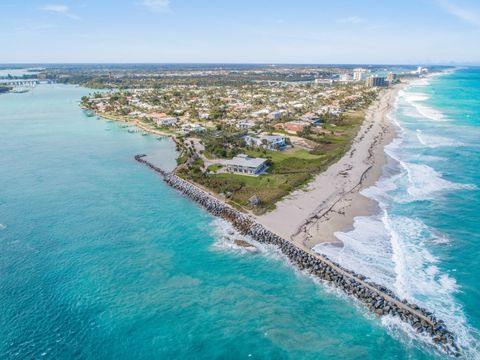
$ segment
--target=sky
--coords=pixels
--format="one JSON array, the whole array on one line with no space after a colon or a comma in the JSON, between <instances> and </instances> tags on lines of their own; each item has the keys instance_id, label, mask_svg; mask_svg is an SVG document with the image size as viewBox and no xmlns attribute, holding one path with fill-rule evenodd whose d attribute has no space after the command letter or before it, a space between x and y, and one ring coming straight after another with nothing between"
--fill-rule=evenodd
<instances>
[{"instance_id":1,"label":"sky","mask_svg":"<svg viewBox=\"0 0 480 360\"><path fill-rule=\"evenodd\" d=\"M415 64L480 63L480 0L329 0L117 0L0 0L0 63L286 63L309 64Z\"/></svg>"}]
</instances>

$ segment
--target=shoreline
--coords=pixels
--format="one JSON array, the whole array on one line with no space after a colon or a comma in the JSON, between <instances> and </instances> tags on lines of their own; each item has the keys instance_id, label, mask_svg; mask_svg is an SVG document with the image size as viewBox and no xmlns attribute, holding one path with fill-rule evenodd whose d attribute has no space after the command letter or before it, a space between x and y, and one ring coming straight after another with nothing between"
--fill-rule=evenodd
<instances>
[{"instance_id":1,"label":"shoreline","mask_svg":"<svg viewBox=\"0 0 480 360\"><path fill-rule=\"evenodd\" d=\"M95 116L97 116L103 119L110 121L122 123L130 124L148 133L160 136L171 138L174 143L181 145L177 138L174 134L161 131L162 130L153 129L146 124L141 122L138 120L131 121L124 119L114 117L103 113L99 113L95 112Z\"/></svg>"},{"instance_id":2,"label":"shoreline","mask_svg":"<svg viewBox=\"0 0 480 360\"><path fill-rule=\"evenodd\" d=\"M369 108L365 119L352 143L350 149L336 162L307 185L306 189L296 190L276 204L276 208L270 212L255 217L255 220L271 231L303 247L310 249L322 243L331 243L342 247L342 243L334 234L339 231L348 231L353 229L354 218L358 216L367 216L378 210L378 204L373 200L363 196L360 192L376 183L381 176L387 157L384 151L384 147L393 141L396 135L394 124L389 120L389 115L392 110L399 91L408 85L408 81L397 85L382 92L379 97Z\"/></svg>"},{"instance_id":3,"label":"shoreline","mask_svg":"<svg viewBox=\"0 0 480 360\"><path fill-rule=\"evenodd\" d=\"M378 204L373 200L364 196L359 192L373 185L380 179L387 157L384 151L385 146L392 142L396 135L395 126L388 117L393 108L398 92L410 83L411 79L396 85L381 92L378 99L368 108L365 119L347 152L340 159L314 178L305 188L296 190L277 203L274 210L258 216L248 212L255 220L273 233L290 240L304 248L312 249L319 244L328 243L339 246L344 245L335 235L336 232L344 232L353 230L354 220L356 216L368 216L378 210ZM144 131L156 135L169 137L178 145L178 140L174 134L168 133L153 129L137 120L129 121L98 113L96 115L109 120L131 124Z\"/></svg>"},{"instance_id":4,"label":"shoreline","mask_svg":"<svg viewBox=\"0 0 480 360\"><path fill-rule=\"evenodd\" d=\"M459 356L460 350L456 343L455 335L446 328L444 322L436 318L433 313L401 298L384 286L368 281L366 277L344 267L325 256L292 241L281 237L266 228L249 215L241 213L223 201L218 199L196 185L171 173L166 172L145 160L145 153L134 156L136 161L147 166L159 174L168 185L202 207L211 214L230 222L234 228L242 234L250 236L255 241L276 246L290 261L295 266L326 282L330 283L362 303L371 311L378 316L392 316L397 317L410 326L417 333L426 335L431 338L431 344L437 346L448 354Z\"/></svg>"},{"instance_id":5,"label":"shoreline","mask_svg":"<svg viewBox=\"0 0 480 360\"><path fill-rule=\"evenodd\" d=\"M358 300L379 317L387 315L398 317L416 332L431 337L429 343L438 346L449 355L459 356L460 352L454 334L447 330L443 321L439 320L428 310L399 297L389 289L370 280L363 275L342 266L309 246L308 240L298 241L300 233L290 237L283 237L278 231L270 229L257 219L262 217L241 213L223 200L218 198L208 191L191 182L158 168L144 159L145 154L135 155L135 160L146 165L161 175L166 183L201 206L211 214L229 221L236 230L258 242L275 245L290 261L295 266L328 283L332 284ZM378 206L375 201L361 195L360 191L375 184L382 174L387 158L384 147L392 141L396 135L395 126L388 116L392 110L398 93L407 83L403 83L382 93L377 101L369 108L367 117L348 152L336 163L329 168L327 172L336 166L346 164L342 160L349 159L353 162L366 151L366 157L356 169L351 168L346 172L352 175L335 174L345 180L344 185L354 185L346 191L337 191L338 198L329 197L331 202L324 212L307 217L304 233L307 236L315 232L324 231L323 223L333 227L344 225L341 229L337 228L328 235L335 239L334 232L353 226L354 217L363 212L367 215L373 212ZM313 183L318 186L319 174ZM315 226L320 220L324 220L320 226ZM338 239L334 243L343 244Z\"/></svg>"},{"instance_id":6,"label":"shoreline","mask_svg":"<svg viewBox=\"0 0 480 360\"><path fill-rule=\"evenodd\" d=\"M378 210L378 205L375 201L360 194L361 191L375 184L381 176L387 157L383 148L394 140L396 133L395 127L388 117L393 108L398 92L403 88L408 85L411 80L405 81L381 92L378 99L368 108L365 118L349 149L340 159L314 178L304 189L295 190L277 203L274 210L258 216L248 212L255 220L273 233L290 240L304 248L312 249L319 244L328 243L339 246L344 245L335 235L336 232L344 232L353 230L354 220L356 216L368 216ZM137 120L129 121L98 113L96 115L109 120L131 124L149 133L168 137L178 144L178 140L174 134L168 133L153 129Z\"/></svg>"}]
</instances>

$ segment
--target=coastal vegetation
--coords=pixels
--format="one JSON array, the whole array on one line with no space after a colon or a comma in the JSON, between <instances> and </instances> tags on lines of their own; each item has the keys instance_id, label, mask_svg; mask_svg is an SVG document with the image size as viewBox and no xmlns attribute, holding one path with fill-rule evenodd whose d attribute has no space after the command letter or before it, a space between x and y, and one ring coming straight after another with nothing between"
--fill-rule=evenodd
<instances>
[{"instance_id":1,"label":"coastal vegetation","mask_svg":"<svg viewBox=\"0 0 480 360\"><path fill-rule=\"evenodd\" d=\"M302 187L339 158L347 151L365 116L365 110L379 94L377 89L368 87L362 82L336 82L315 84L311 81L318 76L333 79L339 69L327 68L276 68L272 69L248 69L244 71L229 69L214 69L198 71L194 69L170 69L161 73L138 73L134 75L118 72L114 75L102 73L77 73L64 79L68 82L78 81L91 87L94 81L103 88L107 84L113 91L97 91L81 99L81 106L109 119L128 122L175 138L179 151L177 174L206 188L239 207L257 213L268 211L275 207L275 203L291 192ZM224 164L241 153L253 158L266 159L266 170L256 176L232 173ZM272 143L273 139L280 139L278 143Z\"/></svg>"},{"instance_id":2,"label":"coastal vegetation","mask_svg":"<svg viewBox=\"0 0 480 360\"><path fill-rule=\"evenodd\" d=\"M269 167L265 174L257 176L248 176L223 172L224 173L216 173L220 168L216 165L212 165L203 171L201 162L197 161L188 162L188 157L181 158L186 165L178 170L179 175L197 183L219 194L235 204L253 211L258 214L273 209L276 202L294 190L299 189L310 181L317 174L323 171L345 153L348 148L362 121L362 117L352 116L347 124L341 127L346 130L340 137L327 136L315 139L319 142L313 149L297 148L297 147L282 151L236 147L228 148L223 146L209 147L209 154L215 154L219 153L227 158L232 157L241 152L255 158L267 158ZM251 204L251 198L257 198L261 201L254 205Z\"/></svg>"}]
</instances>

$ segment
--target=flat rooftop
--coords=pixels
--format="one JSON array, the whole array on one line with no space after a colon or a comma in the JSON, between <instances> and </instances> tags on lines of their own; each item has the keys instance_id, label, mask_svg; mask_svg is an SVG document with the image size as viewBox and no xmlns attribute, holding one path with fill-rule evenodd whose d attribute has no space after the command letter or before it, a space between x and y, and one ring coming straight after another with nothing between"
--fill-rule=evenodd
<instances>
[{"instance_id":1,"label":"flat rooftop","mask_svg":"<svg viewBox=\"0 0 480 360\"><path fill-rule=\"evenodd\" d=\"M224 164L229 165L256 168L262 165L268 160L264 158L252 158L245 154L241 154L237 156L230 160L226 160Z\"/></svg>"}]
</instances>

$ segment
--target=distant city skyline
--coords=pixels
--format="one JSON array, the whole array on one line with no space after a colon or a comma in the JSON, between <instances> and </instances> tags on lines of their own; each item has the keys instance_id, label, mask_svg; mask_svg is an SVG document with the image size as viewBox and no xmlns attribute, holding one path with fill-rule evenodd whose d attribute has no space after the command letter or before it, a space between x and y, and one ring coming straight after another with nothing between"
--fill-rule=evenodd
<instances>
[{"instance_id":1,"label":"distant city skyline","mask_svg":"<svg viewBox=\"0 0 480 360\"><path fill-rule=\"evenodd\" d=\"M280 63L315 64L480 64L480 48L475 45L480 37L480 3L470 0L409 0L398 2L340 0L335 2L307 0L287 1L246 0L242 1L142 0L115 1L111 0L63 0L55 1L20 0L0 3L0 39L3 50L0 54L0 63Z\"/></svg>"}]
</instances>

